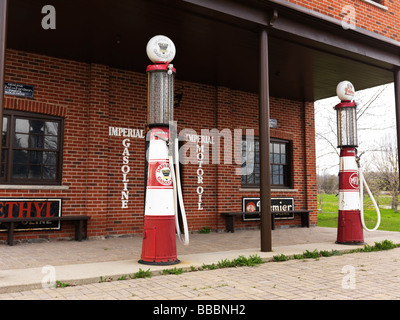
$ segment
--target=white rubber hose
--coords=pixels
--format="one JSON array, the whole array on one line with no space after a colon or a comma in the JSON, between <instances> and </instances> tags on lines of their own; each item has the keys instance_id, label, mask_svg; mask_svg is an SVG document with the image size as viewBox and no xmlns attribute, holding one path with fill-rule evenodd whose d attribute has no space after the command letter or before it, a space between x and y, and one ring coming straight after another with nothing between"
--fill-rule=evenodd
<instances>
[{"instance_id":1,"label":"white rubber hose","mask_svg":"<svg viewBox=\"0 0 400 320\"><path fill-rule=\"evenodd\" d=\"M377 230L380 224L381 218L381 216L379 208L368 186L364 177L361 169L359 169L360 189L360 203L361 211L360 209L361 217L361 222L364 229L365 230L370 232L373 231ZM365 224L364 218L363 197L363 185L365 185L367 191L373 203L377 213L377 221L376 226L372 229L368 229Z\"/></svg>"},{"instance_id":2,"label":"white rubber hose","mask_svg":"<svg viewBox=\"0 0 400 320\"><path fill-rule=\"evenodd\" d=\"M179 150L178 139L176 138L174 142L175 161L176 171L174 167L174 162L172 156L169 157L170 164L171 174L173 181L174 198L175 214L175 220L176 230L179 240L185 245L189 245L189 234L187 220L184 205L181 185L179 165ZM183 235L179 224L178 209L178 201L181 211L182 220L183 226Z\"/></svg>"}]
</instances>

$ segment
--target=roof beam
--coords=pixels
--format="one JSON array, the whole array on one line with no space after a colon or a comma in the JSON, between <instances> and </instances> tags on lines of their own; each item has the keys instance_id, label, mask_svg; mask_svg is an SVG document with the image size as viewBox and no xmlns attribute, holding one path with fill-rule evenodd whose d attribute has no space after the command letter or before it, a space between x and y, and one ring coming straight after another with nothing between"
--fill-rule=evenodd
<instances>
[{"instance_id":1,"label":"roof beam","mask_svg":"<svg viewBox=\"0 0 400 320\"><path fill-rule=\"evenodd\" d=\"M344 30L341 26L340 21L299 6L280 0L273 0L268 2L261 2L249 1L245 2L224 0L182 0L183 3L189 4L209 13L211 17L216 13L235 19L245 21L261 28L270 27L282 34L285 33L297 37L300 43L307 40L307 45L320 50L332 52L332 46L338 50L334 53L345 56L352 55L352 59L356 60L390 70L393 70L393 66L400 66L400 44L396 41L375 34L366 30L359 28L355 30ZM277 20L277 10L280 14ZM270 35L275 36L275 32Z\"/></svg>"}]
</instances>

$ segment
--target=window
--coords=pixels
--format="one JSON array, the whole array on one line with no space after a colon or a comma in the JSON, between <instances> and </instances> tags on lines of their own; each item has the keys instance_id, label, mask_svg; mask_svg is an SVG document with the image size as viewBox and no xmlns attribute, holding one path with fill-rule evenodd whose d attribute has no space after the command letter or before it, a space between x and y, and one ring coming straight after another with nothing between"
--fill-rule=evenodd
<instances>
[{"instance_id":1,"label":"window","mask_svg":"<svg viewBox=\"0 0 400 320\"><path fill-rule=\"evenodd\" d=\"M271 186L276 187L290 187L290 161L289 156L290 142L282 140L271 139L270 146L270 162ZM242 172L241 181L243 187L259 187L260 183L260 168L259 145L259 140L254 138L254 145L247 145L245 138L242 142Z\"/></svg>"},{"instance_id":2,"label":"window","mask_svg":"<svg viewBox=\"0 0 400 320\"><path fill-rule=\"evenodd\" d=\"M29 113L5 110L3 120L2 140L1 171L0 181L4 184L61 184L61 165L63 121L61 118Z\"/></svg>"}]
</instances>

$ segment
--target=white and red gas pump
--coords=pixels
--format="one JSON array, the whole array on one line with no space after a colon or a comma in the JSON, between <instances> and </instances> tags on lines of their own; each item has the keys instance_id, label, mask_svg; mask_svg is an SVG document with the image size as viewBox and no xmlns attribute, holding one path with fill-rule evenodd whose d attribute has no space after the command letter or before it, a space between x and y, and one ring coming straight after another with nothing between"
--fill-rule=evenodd
<instances>
[{"instance_id":1,"label":"white and red gas pump","mask_svg":"<svg viewBox=\"0 0 400 320\"><path fill-rule=\"evenodd\" d=\"M334 107L337 112L337 134L338 148L340 148L339 177L339 209L337 239L336 243L341 244L364 244L363 228L367 231L372 231L378 229L380 222L380 214L379 209L363 177L357 153L358 142L357 133L357 122L356 103L353 99L355 94L354 86L348 81L343 81L338 84L336 91L341 102ZM363 183L373 202L378 214L378 221L374 229L368 229L365 225L363 214Z\"/></svg>"},{"instance_id":2,"label":"white and red gas pump","mask_svg":"<svg viewBox=\"0 0 400 320\"><path fill-rule=\"evenodd\" d=\"M145 197L144 228L141 259L138 263L156 265L171 265L181 262L177 259L176 242L176 231L180 240L187 246L189 242L187 222L184 208L181 188L180 184L178 142L177 128L173 125L174 91L174 76L176 71L171 62L175 56L175 47L173 42L167 37L159 35L152 38L148 43L146 49L148 57L154 64L147 66L148 82L148 126L149 130L146 139L147 175ZM180 211L184 236L180 229L178 203L180 207Z\"/></svg>"}]
</instances>

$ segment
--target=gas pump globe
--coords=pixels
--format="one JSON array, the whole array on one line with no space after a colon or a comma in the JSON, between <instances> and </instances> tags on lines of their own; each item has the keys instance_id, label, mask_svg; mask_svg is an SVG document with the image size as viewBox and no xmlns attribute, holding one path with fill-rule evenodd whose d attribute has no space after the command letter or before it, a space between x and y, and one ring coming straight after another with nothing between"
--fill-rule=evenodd
<instances>
[{"instance_id":1,"label":"gas pump globe","mask_svg":"<svg viewBox=\"0 0 400 320\"><path fill-rule=\"evenodd\" d=\"M146 51L149 58L154 64L148 66L146 71L148 75L148 123L150 126L159 125L169 125L169 121L173 121L174 91L174 76L176 71L170 63L174 58L176 52L174 43L168 38L164 36L155 36L147 43Z\"/></svg>"},{"instance_id":2,"label":"gas pump globe","mask_svg":"<svg viewBox=\"0 0 400 320\"><path fill-rule=\"evenodd\" d=\"M357 128L356 102L352 101L355 93L353 85L347 81L342 81L337 87L337 95L342 102L335 107L337 114L337 133L338 147L358 147Z\"/></svg>"}]
</instances>

